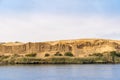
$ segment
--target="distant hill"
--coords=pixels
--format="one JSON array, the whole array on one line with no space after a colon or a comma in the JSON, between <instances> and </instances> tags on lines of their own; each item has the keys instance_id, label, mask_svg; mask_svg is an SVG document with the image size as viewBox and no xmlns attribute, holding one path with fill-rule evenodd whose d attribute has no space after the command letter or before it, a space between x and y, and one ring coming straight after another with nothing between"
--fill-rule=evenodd
<instances>
[{"instance_id":1,"label":"distant hill","mask_svg":"<svg viewBox=\"0 0 120 80\"><path fill-rule=\"evenodd\" d=\"M11 56L15 55L24 57L26 56L30 56L28 57L34 56L35 58L39 58L54 57L56 55L60 57L61 56L65 56L65 53L71 53L74 57L75 58L82 58L98 56L102 55L103 56L110 55L111 52L114 51L118 53L120 52L120 42L119 40L115 40L99 39L78 39L74 40L63 40L57 41L41 42L32 43L32 42L27 43L15 42L1 43L0 46L0 55L3 56L3 55L6 56Z\"/></svg>"},{"instance_id":2,"label":"distant hill","mask_svg":"<svg viewBox=\"0 0 120 80\"><path fill-rule=\"evenodd\" d=\"M114 40L98 39L80 39L76 40L65 40L55 41L45 42L41 42L31 43L33 42L26 43L14 42L10 42L2 44L0 44L0 54L21 54L36 53L38 54L38 57L44 57L41 55L47 53L52 54L50 55L57 53L55 52L59 52L63 54L66 52L71 52L77 57L87 56L87 55L95 53L101 53L113 51L120 51L120 41Z\"/></svg>"}]
</instances>

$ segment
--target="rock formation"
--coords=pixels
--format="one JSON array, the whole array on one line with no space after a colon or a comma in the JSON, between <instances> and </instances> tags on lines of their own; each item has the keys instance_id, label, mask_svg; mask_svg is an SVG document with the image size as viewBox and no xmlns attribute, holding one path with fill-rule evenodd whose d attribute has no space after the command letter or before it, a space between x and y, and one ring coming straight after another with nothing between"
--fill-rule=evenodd
<instances>
[{"instance_id":1,"label":"rock formation","mask_svg":"<svg viewBox=\"0 0 120 80\"><path fill-rule=\"evenodd\" d=\"M57 52L59 52L63 54L66 52L71 52L77 57L82 57L86 56L90 54L97 53L101 53L113 51L120 51L120 41L114 40L97 39L96 39L81 39L77 40L65 40L57 41L45 42L41 42L31 43L33 42L25 43L18 43L20 42L12 43L1 43L0 46L0 54L2 55L7 54L11 55L14 54L18 54L22 55L30 53L37 53L37 56L40 57L44 57L42 56L46 53L48 53L52 55L56 53Z\"/></svg>"}]
</instances>

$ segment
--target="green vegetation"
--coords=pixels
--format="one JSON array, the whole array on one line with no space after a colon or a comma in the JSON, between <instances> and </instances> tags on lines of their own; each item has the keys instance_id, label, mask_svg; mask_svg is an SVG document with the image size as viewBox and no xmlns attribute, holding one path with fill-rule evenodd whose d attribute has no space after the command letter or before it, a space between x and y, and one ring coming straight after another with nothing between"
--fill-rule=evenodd
<instances>
[{"instance_id":1,"label":"green vegetation","mask_svg":"<svg viewBox=\"0 0 120 80\"><path fill-rule=\"evenodd\" d=\"M10 57L8 56L2 55L1 54L0 59L5 59Z\"/></svg>"},{"instance_id":2,"label":"green vegetation","mask_svg":"<svg viewBox=\"0 0 120 80\"><path fill-rule=\"evenodd\" d=\"M73 56L73 54L71 52L67 52L63 55L66 56L74 57Z\"/></svg>"},{"instance_id":3,"label":"green vegetation","mask_svg":"<svg viewBox=\"0 0 120 80\"><path fill-rule=\"evenodd\" d=\"M115 59L116 53L117 52L113 51L109 53L111 54L110 55L112 58L112 62L115 63Z\"/></svg>"},{"instance_id":4,"label":"green vegetation","mask_svg":"<svg viewBox=\"0 0 120 80\"><path fill-rule=\"evenodd\" d=\"M114 51L110 51L112 52L102 53L95 53L88 56L97 58L98 59L94 61L98 62L101 61L99 62L111 63L120 63L120 52Z\"/></svg>"},{"instance_id":5,"label":"green vegetation","mask_svg":"<svg viewBox=\"0 0 120 80\"><path fill-rule=\"evenodd\" d=\"M88 55L90 56L94 56L99 57L103 57L103 54L101 53L96 53Z\"/></svg>"},{"instance_id":6,"label":"green vegetation","mask_svg":"<svg viewBox=\"0 0 120 80\"><path fill-rule=\"evenodd\" d=\"M110 53L111 58L113 63L117 63L120 62L120 52L112 51Z\"/></svg>"},{"instance_id":7,"label":"green vegetation","mask_svg":"<svg viewBox=\"0 0 120 80\"><path fill-rule=\"evenodd\" d=\"M119 57L120 57L120 53L115 51L111 51L113 52L110 52L110 55L116 57L114 56Z\"/></svg>"},{"instance_id":8,"label":"green vegetation","mask_svg":"<svg viewBox=\"0 0 120 80\"><path fill-rule=\"evenodd\" d=\"M56 56L61 56L63 55L59 52L57 52L53 55Z\"/></svg>"},{"instance_id":9,"label":"green vegetation","mask_svg":"<svg viewBox=\"0 0 120 80\"><path fill-rule=\"evenodd\" d=\"M27 57L36 57L37 53L33 53L29 54L24 55Z\"/></svg>"},{"instance_id":10,"label":"green vegetation","mask_svg":"<svg viewBox=\"0 0 120 80\"><path fill-rule=\"evenodd\" d=\"M47 53L44 55L46 58L38 58L36 57L36 53L26 54L28 55L22 56L21 56L17 54L9 55L10 56L1 55L0 58L0 64L100 64L115 63L120 63L120 52L113 51L106 53L95 53L85 57L80 58L76 57L75 58L71 52L66 52L64 55L64 56L59 52L57 52L53 55L55 56L48 57L51 55Z\"/></svg>"},{"instance_id":11,"label":"green vegetation","mask_svg":"<svg viewBox=\"0 0 120 80\"><path fill-rule=\"evenodd\" d=\"M46 52L45 57L49 57L51 55L47 53Z\"/></svg>"}]
</instances>

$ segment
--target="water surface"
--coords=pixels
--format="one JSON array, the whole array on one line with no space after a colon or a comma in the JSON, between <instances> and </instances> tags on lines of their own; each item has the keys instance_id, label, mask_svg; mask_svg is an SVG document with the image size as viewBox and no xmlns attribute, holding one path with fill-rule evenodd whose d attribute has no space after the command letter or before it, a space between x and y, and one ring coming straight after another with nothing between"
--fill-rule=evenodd
<instances>
[{"instance_id":1,"label":"water surface","mask_svg":"<svg viewBox=\"0 0 120 80\"><path fill-rule=\"evenodd\" d=\"M73 65L20 65L0 66L0 80L120 80L120 65L114 65L110 64L104 65L75 65L71 64Z\"/></svg>"}]
</instances>

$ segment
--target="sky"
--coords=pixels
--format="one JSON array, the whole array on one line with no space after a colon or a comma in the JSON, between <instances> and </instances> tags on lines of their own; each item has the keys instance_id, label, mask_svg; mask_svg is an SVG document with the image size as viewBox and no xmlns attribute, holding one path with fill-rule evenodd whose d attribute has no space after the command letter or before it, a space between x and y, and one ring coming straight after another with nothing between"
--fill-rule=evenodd
<instances>
[{"instance_id":1,"label":"sky","mask_svg":"<svg viewBox=\"0 0 120 80\"><path fill-rule=\"evenodd\" d=\"M116 39L120 41L120 0L0 0L0 42L12 42L16 41L25 42L32 42L60 40L72 39L91 38Z\"/></svg>"}]
</instances>

